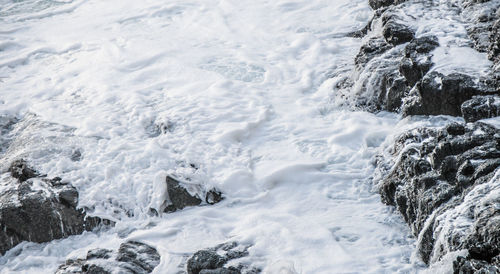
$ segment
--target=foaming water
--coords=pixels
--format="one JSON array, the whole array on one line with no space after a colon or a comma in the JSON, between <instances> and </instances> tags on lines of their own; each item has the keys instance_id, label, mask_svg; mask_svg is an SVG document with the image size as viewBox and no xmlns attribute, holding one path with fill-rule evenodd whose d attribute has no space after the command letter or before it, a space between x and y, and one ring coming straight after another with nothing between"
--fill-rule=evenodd
<instances>
[{"instance_id":1,"label":"foaming water","mask_svg":"<svg viewBox=\"0 0 500 274\"><path fill-rule=\"evenodd\" d=\"M372 159L387 136L405 125L395 114L352 112L328 106L334 82L328 75L350 70L361 41L338 35L362 28L371 14L366 0L250 1L174 1L88 0L84 1L7 1L8 7L0 10L0 114L19 117L24 132L17 140L21 145L14 155L28 158L40 171L72 182L80 192L79 206L93 208L94 214L117 221L116 227L109 230L75 236L45 244L23 243L0 259L3 273L16 271L37 273L53 271L68 258L83 256L90 247L115 248L125 239L141 240L157 248L163 258L155 273L176 273L181 270L188 256L195 251L229 241L237 241L251 245L246 262L272 273L399 272L413 271L419 263L411 260L414 242L400 217L382 204L370 181L373 172ZM174 174L206 189L217 187L227 198L217 205L196 207L156 217L148 216L149 208L158 208L162 201L162 189L166 174ZM71 160L76 150L81 157Z\"/></svg>"}]
</instances>

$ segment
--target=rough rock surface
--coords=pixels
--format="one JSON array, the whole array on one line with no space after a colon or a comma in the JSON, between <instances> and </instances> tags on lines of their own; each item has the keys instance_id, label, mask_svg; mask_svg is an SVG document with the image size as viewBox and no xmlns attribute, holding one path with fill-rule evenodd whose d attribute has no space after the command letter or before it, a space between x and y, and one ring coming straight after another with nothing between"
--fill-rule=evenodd
<instances>
[{"instance_id":1,"label":"rough rock surface","mask_svg":"<svg viewBox=\"0 0 500 274\"><path fill-rule=\"evenodd\" d=\"M500 180L500 130L487 124L478 122L467 124L452 123L444 128L418 128L405 133L397 138L391 152L394 158L391 164L379 162L378 167L385 175L381 181L380 190L384 202L394 206L399 210L414 233L419 237L418 250L425 263L432 263L441 259L446 253L464 249L468 250L469 256L456 263L456 269L467 269L476 265L476 260L500 272L500 266L497 259L500 253Z\"/></svg>"},{"instance_id":2,"label":"rough rock surface","mask_svg":"<svg viewBox=\"0 0 500 274\"><path fill-rule=\"evenodd\" d=\"M58 178L49 179L42 177L23 160L13 162L9 170L11 176L4 176L0 183L3 190L0 194L0 254L4 254L8 250L23 241L29 241L41 243L67 237L71 235L81 234L84 230L91 230L100 224L102 220L96 217L90 217L81 209L77 209L78 199L78 193L74 187ZM109 220L103 223L110 224Z\"/></svg>"},{"instance_id":3,"label":"rough rock surface","mask_svg":"<svg viewBox=\"0 0 500 274\"><path fill-rule=\"evenodd\" d=\"M495 117L500 116L500 96L477 96L463 103L461 107L462 115L466 122L474 122L482 119Z\"/></svg>"},{"instance_id":4,"label":"rough rock surface","mask_svg":"<svg viewBox=\"0 0 500 274\"><path fill-rule=\"evenodd\" d=\"M111 273L134 273L138 274L147 273L151 273L155 267L159 265L161 257L155 248L143 243L135 241L128 241L121 244L117 252L106 249L93 249L88 251L85 259L67 260L65 264L61 265L56 272L56 274L83 273L98 273L102 274Z\"/></svg>"},{"instance_id":5,"label":"rough rock surface","mask_svg":"<svg viewBox=\"0 0 500 274\"><path fill-rule=\"evenodd\" d=\"M496 90L480 83L476 83L473 78L465 74L455 73L444 75L435 71L426 75L416 86L409 95L403 107L403 115L441 115L462 116L461 107L463 103L475 96L483 96L495 94Z\"/></svg>"},{"instance_id":6,"label":"rough rock surface","mask_svg":"<svg viewBox=\"0 0 500 274\"><path fill-rule=\"evenodd\" d=\"M242 258L248 255L248 246L241 246L234 242L219 245L213 248L198 251L187 261L187 274L241 274L239 273L253 274L260 273L261 271L255 268L251 268L243 264L240 264L236 266L226 266L230 261Z\"/></svg>"}]
</instances>

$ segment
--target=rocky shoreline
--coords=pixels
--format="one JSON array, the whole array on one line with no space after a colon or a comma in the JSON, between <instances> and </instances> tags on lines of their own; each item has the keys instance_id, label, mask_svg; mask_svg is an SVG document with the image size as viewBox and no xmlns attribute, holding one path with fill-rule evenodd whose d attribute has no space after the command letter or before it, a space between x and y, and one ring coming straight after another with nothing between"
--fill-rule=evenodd
<instances>
[{"instance_id":1,"label":"rocky shoreline","mask_svg":"<svg viewBox=\"0 0 500 274\"><path fill-rule=\"evenodd\" d=\"M335 86L336 95L356 108L373 112L384 111L400 113L403 117L449 115L465 121L450 123L443 127L418 127L399 135L376 159L377 174L374 180L379 188L383 202L394 207L399 211L417 239L418 252L423 262L431 266L452 255L449 267L457 273L500 273L500 129L483 120L500 116L500 2L495 0L417 1L391 0L368 0L375 14L366 27L347 36L363 38L363 44L354 60L355 68L352 75L347 76ZM24 241L44 243L98 229L111 227L120 219L94 217L92 208L80 207L78 188L63 178L56 177L50 178L38 169L29 153L49 153L60 140L56 135L40 141L33 133L49 126L69 139L74 137L70 129L42 122L34 115L28 114L24 118L0 117L0 254L17 254L16 246ZM95 248L88 250L84 257L69 259L57 268L56 273L150 273L161 263L160 253L151 245L132 239L124 239L116 249ZM157 203L140 209L152 216L172 213L193 206L208 206L222 201L225 195L216 188L208 189L185 178L169 173L160 183ZM249 256L249 246L234 242L228 242L184 255L185 265L180 265L189 273L261 273L261 269L249 265L243 258ZM85 155L74 141L58 152L57 157L65 157L68 162L79 162ZM172 125L168 124L155 126L149 135L153 137L169 131ZM475 63L466 58L486 54L490 61ZM184 163L186 168L197 169L196 164ZM124 209L123 215L130 216L134 213ZM440 20L448 20L454 23L441 24Z\"/></svg>"},{"instance_id":2,"label":"rocky shoreline","mask_svg":"<svg viewBox=\"0 0 500 274\"><path fill-rule=\"evenodd\" d=\"M375 180L379 187L383 202L396 207L418 239L418 252L422 260L430 265L440 262L444 257L454 254L453 269L455 273L500 273L500 265L500 129L478 120L498 117L500 105L500 1L416 1L370 0L369 4L375 10L373 19L364 29L353 34L364 38L364 43L355 60L357 70L346 86L336 86L341 96L347 98L342 92L353 92L354 107L375 111L383 110L401 113L403 117L418 115L446 115L462 117L466 123L451 123L444 127L421 127L405 132L394 139L394 143L376 161L378 175ZM473 49L487 54L491 64L486 71L475 67L463 68L458 65L451 69L444 64L443 51L448 58L465 58L457 54L469 52ZM438 18L444 14L463 25L462 33L442 26L442 30L425 22Z\"/></svg>"}]
</instances>

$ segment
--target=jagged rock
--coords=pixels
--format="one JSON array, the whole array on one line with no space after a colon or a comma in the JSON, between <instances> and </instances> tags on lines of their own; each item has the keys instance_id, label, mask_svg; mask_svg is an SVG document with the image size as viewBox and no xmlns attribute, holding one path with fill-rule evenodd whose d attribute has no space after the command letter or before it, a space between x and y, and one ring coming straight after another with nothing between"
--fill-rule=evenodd
<instances>
[{"instance_id":1,"label":"jagged rock","mask_svg":"<svg viewBox=\"0 0 500 274\"><path fill-rule=\"evenodd\" d=\"M121 244L117 252L111 250L98 248L98 249L89 250L85 259L67 260L65 264L61 265L55 273L58 274L81 273L98 273L102 274L113 273L134 273L139 274L146 273L150 273L159 265L161 257L155 248L140 242L134 241L128 241Z\"/></svg>"},{"instance_id":2,"label":"jagged rock","mask_svg":"<svg viewBox=\"0 0 500 274\"><path fill-rule=\"evenodd\" d=\"M495 94L496 91L490 87L476 82L472 77L464 74L454 73L448 75L444 75L438 72L434 71L427 74L416 86L413 92L403 106L403 116L414 115L444 115L461 116L461 104L473 97L473 96Z\"/></svg>"},{"instance_id":3,"label":"jagged rock","mask_svg":"<svg viewBox=\"0 0 500 274\"><path fill-rule=\"evenodd\" d=\"M248 274L253 273L260 273L261 271L255 268L250 268L244 265L240 265L237 267L225 267L226 263L232 260L248 256L248 246L241 246L234 242L219 245L213 248L198 251L187 261L187 270L188 274L237 274L244 273Z\"/></svg>"},{"instance_id":4,"label":"jagged rock","mask_svg":"<svg viewBox=\"0 0 500 274\"><path fill-rule=\"evenodd\" d=\"M75 208L78 202L78 194L75 188L69 184L63 183L58 179L49 180L33 176L39 176L35 170L27 166L25 161L20 160L14 162L10 170L14 178L1 182L7 189L0 194L0 255L23 241L29 241L41 243L67 237L71 235L81 234L84 230L91 230L100 224L102 220L96 217L88 217L84 210Z\"/></svg>"},{"instance_id":5,"label":"jagged rock","mask_svg":"<svg viewBox=\"0 0 500 274\"><path fill-rule=\"evenodd\" d=\"M382 33L387 42L393 45L397 45L409 42L413 39L415 34L413 30L409 27L401 23L400 23L393 19L388 19L388 21L384 24L383 28Z\"/></svg>"},{"instance_id":6,"label":"jagged rock","mask_svg":"<svg viewBox=\"0 0 500 274\"><path fill-rule=\"evenodd\" d=\"M406 132L396 139L392 153L397 162L387 165L379 163L379 170L386 170L380 185L381 196L385 203L396 206L414 233L419 236L418 250L424 262L428 263L438 260L448 252L464 249L468 249L470 259L486 261L491 264L493 258L500 255L500 201L494 193L500 189L499 181L494 177L500 165L500 129L478 122L473 124L463 124L453 123L441 129L429 128L419 128ZM467 224L453 225L458 218L471 220Z\"/></svg>"}]
</instances>

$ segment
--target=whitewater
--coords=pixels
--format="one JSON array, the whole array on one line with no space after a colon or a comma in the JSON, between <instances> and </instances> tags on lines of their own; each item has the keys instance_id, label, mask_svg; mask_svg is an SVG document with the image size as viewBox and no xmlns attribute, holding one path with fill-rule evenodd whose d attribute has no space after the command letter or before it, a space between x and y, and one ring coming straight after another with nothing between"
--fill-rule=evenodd
<instances>
[{"instance_id":1,"label":"whitewater","mask_svg":"<svg viewBox=\"0 0 500 274\"><path fill-rule=\"evenodd\" d=\"M396 114L351 111L334 103L334 85L351 73L362 40L346 35L365 26L373 13L366 0L233 1L229 0L136 1L128 0L30 0L22 1L0 0L0 116L16 117L24 124L23 143L8 157L28 159L37 169L51 177L60 176L79 190L79 207L91 209L91 214L116 221L115 227L41 244L24 242L0 258L1 273L52 273L67 259L83 257L92 248L116 248L125 240L137 240L155 247L161 255L161 263L153 273L183 273L187 259L195 251L234 240L249 246L249 256L239 261L262 269L264 273L403 273L419 271L423 266L415 253L415 240L399 215L390 207L383 205L372 181L375 157L397 132L430 122L403 120ZM154 217L151 209L159 210L164 199L166 175L174 175L188 184L193 193L218 188L226 199L215 205L204 205Z\"/></svg>"}]
</instances>

